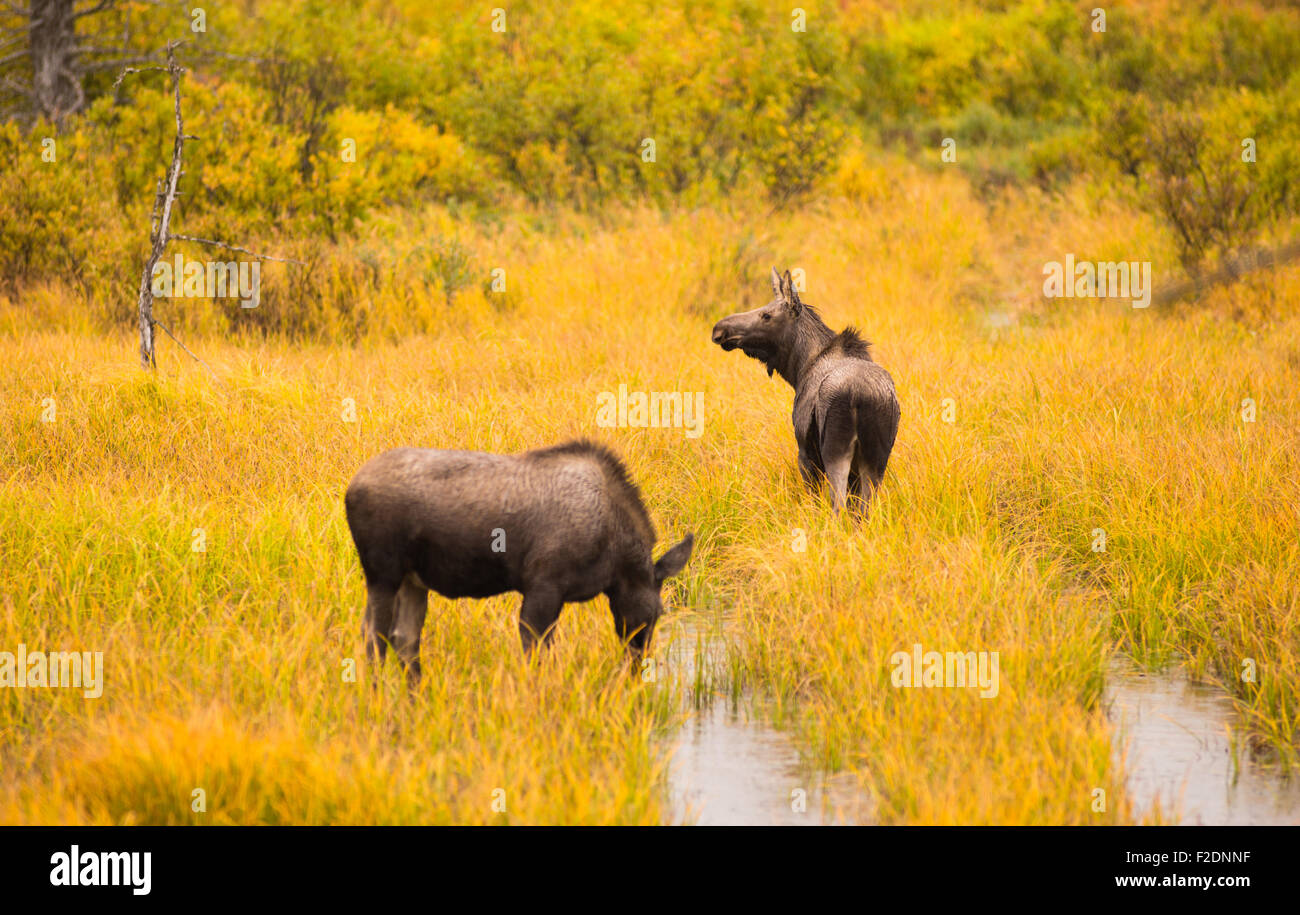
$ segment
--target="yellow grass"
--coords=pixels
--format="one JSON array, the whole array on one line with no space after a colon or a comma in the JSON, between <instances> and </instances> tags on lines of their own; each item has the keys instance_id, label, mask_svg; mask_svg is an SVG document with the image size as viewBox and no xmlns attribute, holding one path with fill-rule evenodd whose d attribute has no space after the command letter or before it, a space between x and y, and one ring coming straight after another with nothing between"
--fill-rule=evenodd
<instances>
[{"instance_id":1,"label":"yellow grass","mask_svg":"<svg viewBox=\"0 0 1300 915\"><path fill-rule=\"evenodd\" d=\"M103 651L107 688L97 701L70 690L0 689L0 823L656 823L669 817L664 790L668 738L682 714L671 686L626 675L603 600L565 609L551 656L530 670L517 649L517 596L453 603L434 597L423 645L425 681L409 700L391 663L379 692L343 678L346 658L360 659L361 578L342 513L342 488L363 459L395 444L515 451L585 435L613 445L641 485L664 546L694 529L697 552L665 603L731 617L731 684L755 691L818 767L851 772L885 823L1121 823L1135 820L1100 697L1107 658L1120 651L1152 664L1184 660L1234 693L1253 737L1296 764L1299 668L1300 273L1293 269L1222 292L1197 308L1135 310L1120 301L1041 300L1042 263L1059 258L1152 260L1167 278L1171 252L1151 224L1111 203L1017 193L987 208L957 179L885 175L858 181L856 195L769 219L762 211L627 212L604 222L550 215L531 229L463 230L482 264L504 264L520 293L505 313L471 290L450 311L439 301L366 300L372 333L355 345L223 338L209 332L196 302L184 338L217 372L219 384L164 337L157 377L140 372L130 331L103 334L76 317L80 304L60 289L33 290L0 310L0 649ZM833 326L861 326L897 383L904 418L883 491L866 526L836 518L797 482L787 387L741 356L712 347L707 332L718 316L765 302L768 263L805 269L808 294ZM895 689L889 658L917 643L936 650L1000 652L1001 692L991 700L964 689ZM704 431L597 428L598 393L629 391L704 391ZM757 254L742 276L717 271L748 236ZM394 231L407 241L444 216L426 214ZM402 333L409 308L434 332ZM1092 551L1093 529L1106 530L1107 552ZM1256 683L1239 679L1245 658L1257 664ZM1245 397L1257 403L1256 422L1241 419ZM206 812L191 810L194 789L206 792ZM1106 811L1093 811L1094 789L1106 790Z\"/></svg>"}]
</instances>

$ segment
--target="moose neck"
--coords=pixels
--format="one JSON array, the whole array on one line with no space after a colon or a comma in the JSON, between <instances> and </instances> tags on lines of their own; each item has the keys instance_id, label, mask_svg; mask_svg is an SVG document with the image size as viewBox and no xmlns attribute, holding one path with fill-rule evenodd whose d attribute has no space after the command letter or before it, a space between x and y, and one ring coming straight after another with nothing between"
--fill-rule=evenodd
<instances>
[{"instance_id":1,"label":"moose neck","mask_svg":"<svg viewBox=\"0 0 1300 915\"><path fill-rule=\"evenodd\" d=\"M800 312L790 339L790 345L769 366L776 371L793 387L797 389L800 379L811 362L836 335L810 306L804 305Z\"/></svg>"}]
</instances>

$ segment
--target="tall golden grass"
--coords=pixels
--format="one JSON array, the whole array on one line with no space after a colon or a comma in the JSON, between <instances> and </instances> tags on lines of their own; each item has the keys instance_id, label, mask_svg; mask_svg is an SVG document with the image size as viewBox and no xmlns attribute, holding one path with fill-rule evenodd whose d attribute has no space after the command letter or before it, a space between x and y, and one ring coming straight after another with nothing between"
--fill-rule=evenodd
<instances>
[{"instance_id":1,"label":"tall golden grass","mask_svg":"<svg viewBox=\"0 0 1300 915\"><path fill-rule=\"evenodd\" d=\"M757 210L627 211L614 218L547 216L545 229L463 230L481 264L504 264L518 291L508 311L471 289L449 309L439 299L366 301L371 335L338 344L218 336L184 300L163 304L220 381L164 340L156 376L140 371L130 332L105 333L77 318L80 302L55 286L0 307L0 648L104 651L107 684L98 701L67 690L0 689L0 823L652 823L666 820L666 755L682 713L671 685L626 675L603 599L564 611L551 655L531 670L516 644L517 597L433 603L423 645L425 680L409 699L394 668L345 680L345 660L361 658L362 581L342 513L342 488L363 459L396 444L515 451L588 435L623 453L666 543L694 529L698 549L665 604L731 617L730 685L754 691L818 767L851 772L884 823L1125 823L1138 819L1100 697L1107 660L1119 651L1152 665L1183 661L1233 692L1252 740L1294 767L1300 663L1300 466L1300 273L1293 268L1221 291L1196 307L1136 310L1123 301L1042 300L1042 263L1063 258L1153 260L1158 277L1174 261L1158 228L1112 201L1012 191L986 206L959 180L883 171L853 175L842 195L791 214ZM769 265L805 269L808 293L834 326L858 324L897 383L904 418L884 486L865 525L837 516L799 485L789 421L790 390L751 361L709 345L713 320L766 301ZM992 700L963 689L901 690L890 685L889 656L920 642L926 649L1000 652L1001 692ZM596 396L623 384L633 391L704 391L704 435L692 440L679 429L597 429ZM394 245L409 243L436 214L402 225ZM431 333L401 333L412 308ZM1256 401L1256 422L1242 421L1242 399ZM1094 528L1107 531L1106 552L1093 552ZM1246 658L1259 670L1255 683L1239 677ZM195 788L206 792L206 811L192 811Z\"/></svg>"}]
</instances>

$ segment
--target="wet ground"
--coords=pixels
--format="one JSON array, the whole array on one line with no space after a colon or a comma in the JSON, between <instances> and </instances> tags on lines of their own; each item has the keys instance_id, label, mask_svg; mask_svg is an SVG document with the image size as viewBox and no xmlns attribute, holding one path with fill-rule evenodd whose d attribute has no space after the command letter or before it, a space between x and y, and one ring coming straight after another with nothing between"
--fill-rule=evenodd
<instances>
[{"instance_id":1,"label":"wet ground","mask_svg":"<svg viewBox=\"0 0 1300 915\"><path fill-rule=\"evenodd\" d=\"M766 724L752 695L732 696L724 688L725 641L720 628L687 618L657 637L667 636L666 662L691 716L675 737L670 766L669 791L673 823L694 823L698 825L860 825L869 823L870 800L858 793L852 775L822 776L803 763L789 735Z\"/></svg>"},{"instance_id":2,"label":"wet ground","mask_svg":"<svg viewBox=\"0 0 1300 915\"><path fill-rule=\"evenodd\" d=\"M1300 825L1300 779L1283 779L1277 770L1249 753L1233 735L1238 720L1231 698L1222 690L1210 684L1192 682L1178 667L1161 673L1143 672L1122 661L1111 667L1104 696L1109 716L1119 732L1115 754L1124 759L1129 796L1143 815L1159 807L1166 821L1194 825Z\"/></svg>"},{"instance_id":3,"label":"wet ground","mask_svg":"<svg viewBox=\"0 0 1300 915\"><path fill-rule=\"evenodd\" d=\"M803 762L789 734L769 726L755 697L727 692L724 622L686 615L656 634L664 641L665 673L690 716L673 740L668 785L672 822L705 825L864 825L872 822L870 798L860 791L852 775L823 776ZM1117 732L1116 755L1124 761L1129 795L1143 816L1159 809L1164 821L1196 825L1300 825L1300 779L1288 779L1246 751L1234 737L1236 715L1230 696L1212 685L1192 682L1179 668L1159 673L1141 672L1126 662L1117 662L1110 670L1103 700Z\"/></svg>"}]
</instances>

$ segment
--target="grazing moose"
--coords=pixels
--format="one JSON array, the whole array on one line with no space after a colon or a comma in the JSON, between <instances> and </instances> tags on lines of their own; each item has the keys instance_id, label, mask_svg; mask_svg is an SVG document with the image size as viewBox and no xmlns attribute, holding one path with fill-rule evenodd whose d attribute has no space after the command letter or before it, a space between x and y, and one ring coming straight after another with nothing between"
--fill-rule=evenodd
<instances>
[{"instance_id":1,"label":"grazing moose","mask_svg":"<svg viewBox=\"0 0 1300 915\"><path fill-rule=\"evenodd\" d=\"M766 365L770 377L775 371L796 389L792 417L798 448L798 465L805 482L815 487L820 474L828 479L833 505L837 513L847 505L849 492L856 489L865 515L872 494L882 481L898 428L900 411L891 376L871 359L868 345L851 326L836 335L812 307L801 302L788 270L781 277L773 268L771 278L775 298L764 307L726 317L714 326L711 340L727 352L738 348Z\"/></svg>"},{"instance_id":2,"label":"grazing moose","mask_svg":"<svg viewBox=\"0 0 1300 915\"><path fill-rule=\"evenodd\" d=\"M450 598L491 596L514 590L523 593L519 630L525 653L532 653L540 639L547 643L564 603L588 601L603 592L607 595L617 631L635 660L645 654L662 609L660 588L664 580L682 571L693 548L691 533L654 562L650 557L656 534L637 489L620 460L600 444L578 441L516 455L500 455L467 451L400 448L384 452L362 466L348 486L345 498L346 515L369 591L363 630L369 659L382 664L387 644L392 643L413 685L420 678L419 647L430 589Z\"/></svg>"}]
</instances>

